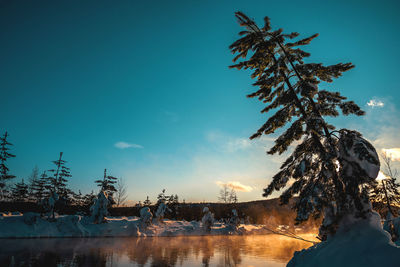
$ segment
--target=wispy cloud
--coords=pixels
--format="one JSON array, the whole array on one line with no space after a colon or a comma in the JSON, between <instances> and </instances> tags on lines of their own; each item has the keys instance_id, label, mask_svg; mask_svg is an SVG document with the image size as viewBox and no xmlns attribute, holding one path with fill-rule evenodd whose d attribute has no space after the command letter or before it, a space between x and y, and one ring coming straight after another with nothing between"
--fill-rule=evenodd
<instances>
[{"instance_id":1,"label":"wispy cloud","mask_svg":"<svg viewBox=\"0 0 400 267\"><path fill-rule=\"evenodd\" d=\"M260 147L271 146L272 142L274 139L270 137L263 136L255 140L251 140L246 137L238 137L230 136L224 133L217 131L211 131L206 134L206 138L209 142L214 144L217 149L224 152L231 153L235 153L241 151L248 151L253 149L256 147Z\"/></svg>"},{"instance_id":2,"label":"wispy cloud","mask_svg":"<svg viewBox=\"0 0 400 267\"><path fill-rule=\"evenodd\" d=\"M115 147L120 149L135 148L140 148L140 149L144 147L138 144L130 143L129 143L121 141L114 144Z\"/></svg>"},{"instance_id":3,"label":"wispy cloud","mask_svg":"<svg viewBox=\"0 0 400 267\"><path fill-rule=\"evenodd\" d=\"M220 181L218 181L215 183L219 186L223 187L225 185L232 189L236 190L235 191L246 192L250 192L254 189L250 186L244 185L241 183L237 181L230 181L225 183Z\"/></svg>"},{"instance_id":4,"label":"wispy cloud","mask_svg":"<svg viewBox=\"0 0 400 267\"><path fill-rule=\"evenodd\" d=\"M367 105L373 108L377 107L380 108L385 106L383 105L385 105L383 101L376 99L371 99L371 101L370 99L368 103L367 101Z\"/></svg>"}]
</instances>

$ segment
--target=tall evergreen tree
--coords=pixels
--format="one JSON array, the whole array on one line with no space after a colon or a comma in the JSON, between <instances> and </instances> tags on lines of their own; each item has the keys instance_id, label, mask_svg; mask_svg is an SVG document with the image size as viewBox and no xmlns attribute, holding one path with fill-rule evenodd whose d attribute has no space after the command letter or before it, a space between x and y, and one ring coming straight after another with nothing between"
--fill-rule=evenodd
<instances>
[{"instance_id":1,"label":"tall evergreen tree","mask_svg":"<svg viewBox=\"0 0 400 267\"><path fill-rule=\"evenodd\" d=\"M73 177L70 173L70 169L64 165L68 162L62 159L63 153L64 152L60 152L60 155L58 160L52 161L52 163L57 167L54 169L52 169L48 171L54 174L50 178L51 190L56 193L57 193L60 198L65 201L66 201L70 198L70 194L71 192L67 187L68 178Z\"/></svg>"},{"instance_id":2,"label":"tall evergreen tree","mask_svg":"<svg viewBox=\"0 0 400 267\"><path fill-rule=\"evenodd\" d=\"M304 59L311 55L298 47L309 44L318 34L296 41L290 41L300 35L295 32L286 35L282 29L272 31L269 18L265 16L263 28L258 27L254 21L241 12L236 12L236 17L245 30L239 33L241 37L230 46L232 53L237 54L232 61L242 60L229 67L252 70L251 78L257 80L252 84L259 89L247 97L255 97L268 105L260 112L265 113L274 112L251 138L257 138L264 134L271 134L285 126L285 131L275 140L275 144L267 154L280 154L286 151L295 141L299 142L294 151L281 166L280 170L273 178L268 187L264 189L264 197L269 196L273 191L285 188L290 178L296 181L281 194L281 201L284 205L295 195L299 195L294 207L297 212L296 222L307 221L310 216L319 217L323 212L326 219L329 213L330 221L326 220L320 230L320 235L323 240L327 234L334 234L341 219L345 214L357 210L360 216L366 212L364 203L368 201L367 185L372 185L379 169L379 160L372 145L362 138L360 133L343 129L336 132L334 126L326 122L324 117L337 117L340 109L343 115L353 114L360 116L365 114L353 101L348 101L338 92L332 92L318 88L321 82L331 82L353 67L351 63L342 63L326 66L320 63L305 63ZM365 165L372 166L370 172L365 169Z\"/></svg>"},{"instance_id":3,"label":"tall evergreen tree","mask_svg":"<svg viewBox=\"0 0 400 267\"><path fill-rule=\"evenodd\" d=\"M13 146L12 145L7 139L9 135L8 135L7 131L6 131L3 136L0 137L0 195L1 193L0 198L4 198L6 183L9 180L15 178L15 176L10 174L9 173L9 169L6 165L6 163L7 159L15 157L16 156L8 152L10 151L9 146Z\"/></svg>"},{"instance_id":4,"label":"tall evergreen tree","mask_svg":"<svg viewBox=\"0 0 400 267\"><path fill-rule=\"evenodd\" d=\"M385 177L378 181L378 185L371 190L371 200L375 205L373 206L377 206L379 212L383 210L382 204L392 215L396 216L396 214L392 207L393 206L400 206L400 184L396 182L397 174L397 170L393 169L392 166L391 158L386 155L387 154L382 154L382 158L384 163L384 169L383 173Z\"/></svg>"},{"instance_id":5,"label":"tall evergreen tree","mask_svg":"<svg viewBox=\"0 0 400 267\"><path fill-rule=\"evenodd\" d=\"M106 192L110 205L115 204L114 196L113 195L117 190L115 186L115 185L117 182L118 178L108 175L107 174L107 169L104 169L104 174L103 178L95 181L102 191Z\"/></svg>"},{"instance_id":6,"label":"tall evergreen tree","mask_svg":"<svg viewBox=\"0 0 400 267\"><path fill-rule=\"evenodd\" d=\"M12 189L12 197L13 201L19 202L23 202L27 201L28 197L28 185L25 183L23 178L22 181L18 183L16 183Z\"/></svg>"}]
</instances>

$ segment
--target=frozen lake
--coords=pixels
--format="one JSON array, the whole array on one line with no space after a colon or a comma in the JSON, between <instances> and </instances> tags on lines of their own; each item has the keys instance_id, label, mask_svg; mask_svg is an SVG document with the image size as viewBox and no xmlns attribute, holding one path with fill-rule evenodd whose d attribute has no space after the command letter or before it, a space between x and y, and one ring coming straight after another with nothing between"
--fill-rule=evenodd
<instances>
[{"instance_id":1,"label":"frozen lake","mask_svg":"<svg viewBox=\"0 0 400 267\"><path fill-rule=\"evenodd\" d=\"M311 243L276 235L259 235L255 236L199 236L183 237L113 238L69 238L37 239L1 239L0 266L183 266L187 267L198 266L285 266L292 256L294 251L309 247ZM312 239L311 235L306 238Z\"/></svg>"}]
</instances>

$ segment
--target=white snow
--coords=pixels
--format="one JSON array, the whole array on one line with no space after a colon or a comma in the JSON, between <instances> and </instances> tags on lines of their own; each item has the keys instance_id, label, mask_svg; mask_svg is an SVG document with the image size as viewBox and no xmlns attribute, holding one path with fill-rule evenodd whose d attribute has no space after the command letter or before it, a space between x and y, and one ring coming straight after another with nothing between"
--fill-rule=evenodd
<instances>
[{"instance_id":1,"label":"white snow","mask_svg":"<svg viewBox=\"0 0 400 267\"><path fill-rule=\"evenodd\" d=\"M349 266L364 266L362 267L383 266L388 267L400 266L400 248L390 241L390 234L383 230L380 220L380 216L375 212L369 212L366 219L357 219L350 216L344 219L336 234L332 237L329 237L327 241L319 243L307 249L295 253L294 256L288 264L287 267L299 267L308 266L306 267L321 266L327 267L336 266L344 267Z\"/></svg>"},{"instance_id":2,"label":"white snow","mask_svg":"<svg viewBox=\"0 0 400 267\"><path fill-rule=\"evenodd\" d=\"M158 207L156 211L155 216L156 216L158 221L161 222L163 222L164 217L167 210L167 209L169 210L164 202L161 202Z\"/></svg>"},{"instance_id":3,"label":"white snow","mask_svg":"<svg viewBox=\"0 0 400 267\"><path fill-rule=\"evenodd\" d=\"M346 165L346 161L350 162L355 163L361 168L370 179L375 179L378 175L380 169L379 158L377 153L375 149L365 138L353 136L353 141L349 147L344 141L339 147L339 152L341 157L345 160L343 164L345 169L347 169L347 175L350 177L354 176L353 173L352 167Z\"/></svg>"}]
</instances>

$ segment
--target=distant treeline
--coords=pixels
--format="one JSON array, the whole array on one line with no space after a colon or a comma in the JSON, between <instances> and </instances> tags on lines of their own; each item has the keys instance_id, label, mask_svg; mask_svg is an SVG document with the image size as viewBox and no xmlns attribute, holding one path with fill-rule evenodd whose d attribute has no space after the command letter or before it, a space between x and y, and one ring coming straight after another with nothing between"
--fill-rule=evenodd
<instances>
[{"instance_id":1,"label":"distant treeline","mask_svg":"<svg viewBox=\"0 0 400 267\"><path fill-rule=\"evenodd\" d=\"M240 218L245 222L249 223L278 225L282 224L294 227L293 223L296 215L294 211L290 208L291 203L288 205L279 205L279 199L272 199L268 200L263 200L239 203L179 203L169 209L164 218L190 221L194 220L199 221L203 216L202 212L204 207L208 207L214 214L216 220L222 220L230 218L232 214L232 209L236 209ZM42 207L34 202L0 202L0 211L5 212L14 212L18 211L23 213L28 212L42 212ZM140 216L139 213L142 207L138 206L132 207L111 207L109 210L111 216ZM64 214L89 214L90 205L67 205L62 208ZM311 220L302 226L312 228L318 224L319 220ZM158 205L150 205L151 212L154 214Z\"/></svg>"}]
</instances>

